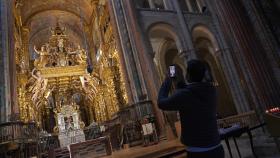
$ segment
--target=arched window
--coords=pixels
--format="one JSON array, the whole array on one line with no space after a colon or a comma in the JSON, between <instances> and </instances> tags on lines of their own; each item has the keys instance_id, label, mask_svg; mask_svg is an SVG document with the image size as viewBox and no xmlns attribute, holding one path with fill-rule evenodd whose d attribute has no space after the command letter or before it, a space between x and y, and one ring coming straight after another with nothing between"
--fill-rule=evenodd
<instances>
[{"instance_id":1,"label":"arched window","mask_svg":"<svg viewBox=\"0 0 280 158\"><path fill-rule=\"evenodd\" d=\"M136 0L133 2L135 2L137 7L140 8L145 8L160 9L165 9L165 6L163 0Z\"/></svg>"},{"instance_id":2,"label":"arched window","mask_svg":"<svg viewBox=\"0 0 280 158\"><path fill-rule=\"evenodd\" d=\"M198 5L197 0L189 0L190 2L191 7L193 12L200 12L199 6Z\"/></svg>"},{"instance_id":3,"label":"arched window","mask_svg":"<svg viewBox=\"0 0 280 158\"><path fill-rule=\"evenodd\" d=\"M154 0L153 3L154 3L154 7L157 9L166 9L164 8L164 4L163 0Z\"/></svg>"},{"instance_id":4,"label":"arched window","mask_svg":"<svg viewBox=\"0 0 280 158\"><path fill-rule=\"evenodd\" d=\"M133 1L135 2L137 7L140 8L150 8L149 0L137 0Z\"/></svg>"},{"instance_id":5,"label":"arched window","mask_svg":"<svg viewBox=\"0 0 280 158\"><path fill-rule=\"evenodd\" d=\"M189 11L186 1L187 0L178 0L178 2L182 11Z\"/></svg>"}]
</instances>

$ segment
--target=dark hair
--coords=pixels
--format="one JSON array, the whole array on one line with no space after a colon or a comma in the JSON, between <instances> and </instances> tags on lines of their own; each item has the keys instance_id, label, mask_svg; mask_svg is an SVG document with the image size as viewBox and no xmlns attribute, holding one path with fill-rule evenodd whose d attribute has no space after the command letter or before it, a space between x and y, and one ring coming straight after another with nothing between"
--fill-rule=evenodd
<instances>
[{"instance_id":1,"label":"dark hair","mask_svg":"<svg viewBox=\"0 0 280 158\"><path fill-rule=\"evenodd\" d=\"M201 82L203 79L205 75L206 70L207 68L206 69L206 65L203 61L197 60L190 60L187 65L187 72L186 77L189 83L190 82Z\"/></svg>"}]
</instances>

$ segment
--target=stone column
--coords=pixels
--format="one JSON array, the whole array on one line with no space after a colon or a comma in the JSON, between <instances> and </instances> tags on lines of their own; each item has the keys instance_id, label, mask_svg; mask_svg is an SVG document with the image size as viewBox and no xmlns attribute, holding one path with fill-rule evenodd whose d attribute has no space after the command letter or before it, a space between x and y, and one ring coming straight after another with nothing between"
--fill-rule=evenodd
<instances>
[{"instance_id":1,"label":"stone column","mask_svg":"<svg viewBox=\"0 0 280 158\"><path fill-rule=\"evenodd\" d=\"M153 0L148 0L150 8L155 8L155 6Z\"/></svg>"},{"instance_id":2,"label":"stone column","mask_svg":"<svg viewBox=\"0 0 280 158\"><path fill-rule=\"evenodd\" d=\"M131 90L131 86L129 80L128 72L127 72L125 60L120 41L120 36L118 32L117 27L118 27L116 21L117 20L113 11L112 1L106 1L108 2L107 4L109 9L108 10L111 18L112 26L113 26L112 28L115 36L117 47L119 51L120 65L120 70L121 70L123 75L124 75L125 88L127 93L128 100L128 104L130 105L133 104L133 98Z\"/></svg>"},{"instance_id":3,"label":"stone column","mask_svg":"<svg viewBox=\"0 0 280 158\"><path fill-rule=\"evenodd\" d=\"M188 27L187 22L181 9L179 5L179 4L178 0L173 1L174 7L177 12L178 19L183 35L184 38L183 39L182 44L185 50L180 50L183 51L178 53L188 53L183 56L185 56L189 58L187 59L192 59L196 58L196 56L193 45L192 41L192 37L191 32L190 32Z\"/></svg>"},{"instance_id":4,"label":"stone column","mask_svg":"<svg viewBox=\"0 0 280 158\"><path fill-rule=\"evenodd\" d=\"M1 10L0 11L0 24L1 22L0 31L0 35L1 39L0 46L1 53L0 58L0 73L2 74L0 77L0 122L3 122L8 121L8 118L11 114L18 113L18 110L16 100L17 95L16 92L16 79L15 62L13 34L14 29L13 14L13 6L14 2L9 0L1 0L0 3Z\"/></svg>"},{"instance_id":5,"label":"stone column","mask_svg":"<svg viewBox=\"0 0 280 158\"><path fill-rule=\"evenodd\" d=\"M171 3L171 1L169 0L163 0L164 6L166 10L173 10Z\"/></svg>"},{"instance_id":6,"label":"stone column","mask_svg":"<svg viewBox=\"0 0 280 158\"><path fill-rule=\"evenodd\" d=\"M132 34L129 22L127 17L128 15L125 11L122 0L111 0L110 2L113 9L112 10L115 18L116 26L119 37L120 44L122 52L120 57L124 59L125 67L127 71L128 77L128 81L130 86L131 92L133 99L133 103L135 103L139 101L141 97L145 94L147 94L146 87L143 77L141 74L141 69L138 56L137 51L135 48L135 41Z\"/></svg>"},{"instance_id":7,"label":"stone column","mask_svg":"<svg viewBox=\"0 0 280 158\"><path fill-rule=\"evenodd\" d=\"M9 8L11 8L8 19L9 27L8 25L9 31L9 45L10 49L8 53L9 53L9 66L10 84L10 88L11 94L10 92L11 102L11 115L18 114L19 114L19 109L17 95L17 87L16 68L16 58L15 60L16 54L15 49L14 34L15 30L14 21L14 16L15 16L13 11L15 7L14 5L15 5L14 1L9 1L8 4L9 4Z\"/></svg>"},{"instance_id":8,"label":"stone column","mask_svg":"<svg viewBox=\"0 0 280 158\"><path fill-rule=\"evenodd\" d=\"M220 63L222 67L229 86L231 91L232 96L235 104L236 109L239 114L244 113L250 111L250 107L246 98L240 82L240 79L235 68L235 66L232 59L230 54L232 53L229 48L223 48L225 49L220 49L215 52L217 56L216 57Z\"/></svg>"},{"instance_id":9,"label":"stone column","mask_svg":"<svg viewBox=\"0 0 280 158\"><path fill-rule=\"evenodd\" d=\"M269 62L278 81L280 84L280 42L277 37L277 33L272 32L278 27L280 31L280 25L274 24L273 26L273 21L269 21L270 18L277 20L277 11L272 1L264 1L252 0L250 1L246 0L242 0L242 2L248 13L249 18L253 26L262 45L269 60ZM280 33L279 35L279 40L280 38Z\"/></svg>"},{"instance_id":10,"label":"stone column","mask_svg":"<svg viewBox=\"0 0 280 158\"><path fill-rule=\"evenodd\" d=\"M215 50L216 57L219 61L225 74L228 84L230 88L233 99L238 113L243 113L253 109L253 107L252 109L253 104L249 102L253 99L247 95L248 88L246 85L242 84L244 79L243 75L239 73L239 64L234 63L234 56L235 52L234 51L227 42L225 36L222 32L222 29L218 18L216 14L212 14L213 23L211 26L211 28L214 34L219 48L215 48L217 49ZM203 5L206 5L208 10L212 13L215 13L216 9L214 4L213 6L213 1L205 1L207 2Z\"/></svg>"},{"instance_id":11,"label":"stone column","mask_svg":"<svg viewBox=\"0 0 280 158\"><path fill-rule=\"evenodd\" d=\"M138 55L138 57L140 61L139 63L142 71L140 72L143 77L145 81L146 86L149 99L151 99L153 103L153 109L155 113L157 124L160 130L164 130L164 120L162 112L158 107L157 104L157 96L159 85L158 86L159 77L153 62L153 59L149 52L148 45L149 40L145 39L144 32L141 28L137 17L136 9L131 0L125 0L123 1L124 9L125 11L127 16L128 26L130 26L131 34L131 35L134 40L135 48Z\"/></svg>"},{"instance_id":12,"label":"stone column","mask_svg":"<svg viewBox=\"0 0 280 158\"><path fill-rule=\"evenodd\" d=\"M279 85L275 78L270 66L269 67L267 57L264 53L264 50L262 46L259 42L257 38L251 23L247 16L246 10L244 8L240 0L231 1L231 0L216 0L217 8L217 12L223 28L224 33L228 35L229 38L232 38L237 47L238 51L236 52L239 58L234 62L239 63L243 60L247 69L248 74L244 74L247 76L246 83L251 90L251 94L254 99L254 103L257 107L256 110L262 110L263 113L265 109L270 106L279 106L280 100L280 92ZM243 68L243 73L245 71Z\"/></svg>"},{"instance_id":13,"label":"stone column","mask_svg":"<svg viewBox=\"0 0 280 158\"><path fill-rule=\"evenodd\" d=\"M192 12L193 12L192 4L191 6L190 0L186 0L186 3L189 11Z\"/></svg>"}]
</instances>

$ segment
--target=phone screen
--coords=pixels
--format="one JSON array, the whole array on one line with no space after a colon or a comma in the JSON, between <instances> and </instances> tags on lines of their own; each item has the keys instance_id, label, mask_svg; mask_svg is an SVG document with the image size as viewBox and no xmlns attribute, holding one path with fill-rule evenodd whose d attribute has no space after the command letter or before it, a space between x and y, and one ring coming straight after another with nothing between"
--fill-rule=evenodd
<instances>
[{"instance_id":1,"label":"phone screen","mask_svg":"<svg viewBox=\"0 0 280 158\"><path fill-rule=\"evenodd\" d=\"M176 66L173 65L169 66L169 71L170 77L175 77L176 72L175 67Z\"/></svg>"}]
</instances>

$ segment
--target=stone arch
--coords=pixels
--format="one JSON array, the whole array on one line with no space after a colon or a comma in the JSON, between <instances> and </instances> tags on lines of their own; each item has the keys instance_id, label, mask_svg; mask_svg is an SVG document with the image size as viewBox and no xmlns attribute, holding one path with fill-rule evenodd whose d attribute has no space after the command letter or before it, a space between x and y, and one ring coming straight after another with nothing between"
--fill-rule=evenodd
<instances>
[{"instance_id":1,"label":"stone arch","mask_svg":"<svg viewBox=\"0 0 280 158\"><path fill-rule=\"evenodd\" d=\"M213 45L213 47L216 51L219 47L219 46L215 36L214 35L206 25L198 23L199 24L194 25L191 30L192 35L192 39L203 38L210 40L212 45ZM194 39L193 42L195 42Z\"/></svg>"},{"instance_id":2,"label":"stone arch","mask_svg":"<svg viewBox=\"0 0 280 158\"><path fill-rule=\"evenodd\" d=\"M150 43L151 48L153 53L152 55L154 63L155 70L157 70L161 80L163 80L164 79L168 69L168 66L172 64L179 66L177 72L179 72L183 71L183 74L186 70L186 66L183 64L185 63L184 59L180 56L179 57L179 53L182 49L182 44L179 35L176 31L172 25L164 23L157 23L155 24L150 26L147 32ZM170 125L174 135L176 135L175 128L175 122L177 121L177 117L176 112L166 112L165 115L167 121L169 125Z\"/></svg>"},{"instance_id":3,"label":"stone arch","mask_svg":"<svg viewBox=\"0 0 280 158\"><path fill-rule=\"evenodd\" d=\"M182 50L182 46L181 39L174 26L170 24L161 22L160 23L156 23L152 24L148 27L147 32L153 52L152 56L153 56L155 64L159 73L159 76L164 77L165 73L167 70L167 66L172 63L175 62L183 71L185 74L185 68L184 59L183 59L179 56L179 52ZM167 63L167 59L168 57L168 61Z\"/></svg>"},{"instance_id":4,"label":"stone arch","mask_svg":"<svg viewBox=\"0 0 280 158\"><path fill-rule=\"evenodd\" d=\"M226 116L233 115L237 113L236 108L234 104L232 94L222 68L221 65L217 57L219 55L216 53L219 48L218 43L214 35L209 29L207 26L203 25L197 25L192 28L192 38L195 50L196 50L197 58L206 62L209 66L214 80L217 84L218 96L218 112L222 117Z\"/></svg>"},{"instance_id":5,"label":"stone arch","mask_svg":"<svg viewBox=\"0 0 280 158\"><path fill-rule=\"evenodd\" d=\"M176 27L171 24L164 22L155 22L157 23L153 23L148 26L147 31L146 31L149 35L150 37L150 33L156 31L160 32L164 32L165 34L161 35L167 37L168 37L172 39L174 39L174 41L175 41L178 48L182 49L181 37L180 37L178 32L176 31Z\"/></svg>"}]
</instances>

